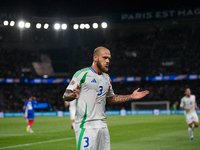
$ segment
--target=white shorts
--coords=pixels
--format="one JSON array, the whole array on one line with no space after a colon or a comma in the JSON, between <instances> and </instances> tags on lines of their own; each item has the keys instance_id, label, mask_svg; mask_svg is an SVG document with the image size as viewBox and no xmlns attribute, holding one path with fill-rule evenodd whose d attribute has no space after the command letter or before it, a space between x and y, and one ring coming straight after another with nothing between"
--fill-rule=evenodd
<instances>
[{"instance_id":1,"label":"white shorts","mask_svg":"<svg viewBox=\"0 0 200 150\"><path fill-rule=\"evenodd\" d=\"M107 127L97 128L78 128L78 130L77 127L75 128L76 140L77 150L110 150L110 139L109 132Z\"/></svg>"},{"instance_id":2,"label":"white shorts","mask_svg":"<svg viewBox=\"0 0 200 150\"><path fill-rule=\"evenodd\" d=\"M187 114L186 115L186 120L187 124L191 124L193 122L199 122L199 119L197 113L189 113Z\"/></svg>"}]
</instances>

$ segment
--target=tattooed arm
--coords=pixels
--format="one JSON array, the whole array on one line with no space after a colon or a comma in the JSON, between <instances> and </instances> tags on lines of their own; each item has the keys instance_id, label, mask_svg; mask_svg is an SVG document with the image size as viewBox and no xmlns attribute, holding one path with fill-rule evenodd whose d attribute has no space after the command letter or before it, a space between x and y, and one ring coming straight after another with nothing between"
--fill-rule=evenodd
<instances>
[{"instance_id":1,"label":"tattooed arm","mask_svg":"<svg viewBox=\"0 0 200 150\"><path fill-rule=\"evenodd\" d=\"M77 87L72 91L73 90L69 90L67 89L63 95L63 100L66 101L71 101L75 99L78 99L79 98L79 94L80 90L78 84Z\"/></svg>"},{"instance_id":2,"label":"tattooed arm","mask_svg":"<svg viewBox=\"0 0 200 150\"><path fill-rule=\"evenodd\" d=\"M112 97L108 97L107 100L109 103L114 104L122 103L127 102L134 100L140 99L147 95L148 93L149 95L149 91L146 90L144 91L139 92L140 89L139 88L135 90L132 94L128 95L115 95Z\"/></svg>"}]
</instances>

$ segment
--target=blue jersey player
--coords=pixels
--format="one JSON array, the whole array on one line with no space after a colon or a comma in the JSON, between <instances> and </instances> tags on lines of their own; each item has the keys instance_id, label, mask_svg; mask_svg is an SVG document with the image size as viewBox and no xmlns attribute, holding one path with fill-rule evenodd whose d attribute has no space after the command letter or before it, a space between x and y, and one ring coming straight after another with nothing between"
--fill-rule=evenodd
<instances>
[{"instance_id":1,"label":"blue jersey player","mask_svg":"<svg viewBox=\"0 0 200 150\"><path fill-rule=\"evenodd\" d=\"M24 118L27 118L28 120L28 126L26 127L26 131L32 133L33 133L32 126L32 125L34 122L34 107L35 103L37 105L38 103L36 99L37 98L32 96L25 102L24 109Z\"/></svg>"}]
</instances>

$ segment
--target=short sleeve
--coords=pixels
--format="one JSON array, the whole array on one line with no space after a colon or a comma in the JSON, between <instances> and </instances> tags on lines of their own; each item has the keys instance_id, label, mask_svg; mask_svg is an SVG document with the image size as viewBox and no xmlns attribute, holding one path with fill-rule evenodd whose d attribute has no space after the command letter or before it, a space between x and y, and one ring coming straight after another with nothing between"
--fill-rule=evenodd
<instances>
[{"instance_id":1,"label":"short sleeve","mask_svg":"<svg viewBox=\"0 0 200 150\"><path fill-rule=\"evenodd\" d=\"M113 97L115 95L114 91L112 87L112 84L109 76L109 81L110 81L109 85L109 89L107 94L106 97Z\"/></svg>"},{"instance_id":2,"label":"short sleeve","mask_svg":"<svg viewBox=\"0 0 200 150\"><path fill-rule=\"evenodd\" d=\"M194 95L193 94L194 98L195 103L196 101L196 96Z\"/></svg>"},{"instance_id":3,"label":"short sleeve","mask_svg":"<svg viewBox=\"0 0 200 150\"><path fill-rule=\"evenodd\" d=\"M73 91L77 86L78 84L79 86L80 82L79 75L77 78L76 74L78 73L75 73L70 82L66 89L71 90Z\"/></svg>"},{"instance_id":4,"label":"short sleeve","mask_svg":"<svg viewBox=\"0 0 200 150\"><path fill-rule=\"evenodd\" d=\"M180 107L184 107L185 105L185 101L184 96L181 100Z\"/></svg>"}]
</instances>

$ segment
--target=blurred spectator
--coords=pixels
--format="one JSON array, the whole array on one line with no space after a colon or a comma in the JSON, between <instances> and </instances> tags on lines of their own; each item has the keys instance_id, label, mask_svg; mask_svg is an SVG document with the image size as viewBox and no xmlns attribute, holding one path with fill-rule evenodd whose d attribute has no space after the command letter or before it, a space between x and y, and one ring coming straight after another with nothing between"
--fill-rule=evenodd
<instances>
[{"instance_id":1,"label":"blurred spectator","mask_svg":"<svg viewBox=\"0 0 200 150\"><path fill-rule=\"evenodd\" d=\"M66 84L21 84L5 84L1 84L0 93L2 93L1 98L0 108L7 112L13 112L22 111L22 107L29 94L34 94L37 98L38 102L46 102L51 104L52 108L50 108L50 111L65 111L64 103L62 99L62 95L66 88ZM200 92L200 88L198 84L195 80L185 80L181 81L162 81L150 82L152 81L146 82L113 82L112 84L116 94L119 93L125 94L129 94L139 86L142 90L147 89L150 91L149 95L138 101L169 101L171 105L176 101L180 101L181 97L180 96L183 92L185 88L189 86L192 90L195 95L196 93L196 100L198 105L200 105L200 100L198 94ZM106 110L120 110L123 106L127 110L131 110L131 102L117 105L112 105L108 103L106 105ZM35 110L38 111L45 111L43 110Z\"/></svg>"}]
</instances>

